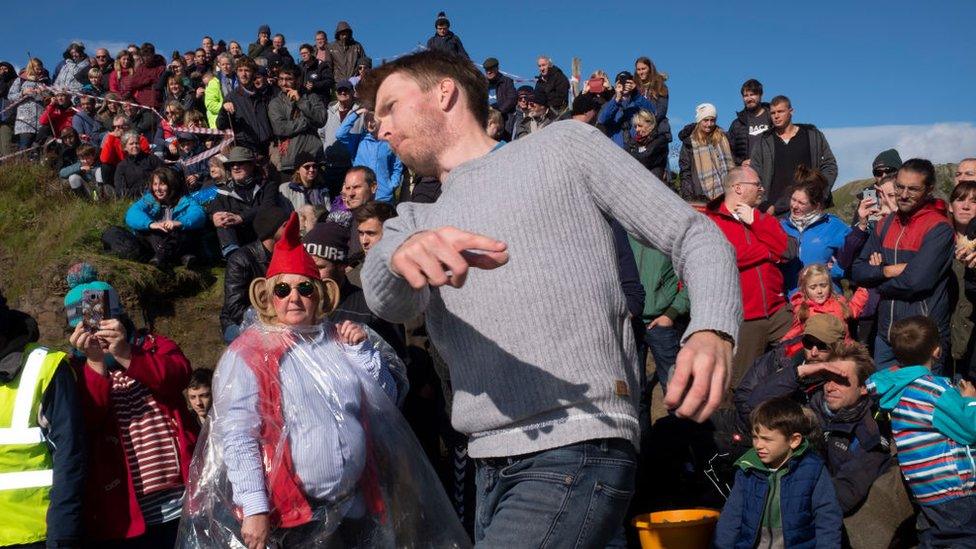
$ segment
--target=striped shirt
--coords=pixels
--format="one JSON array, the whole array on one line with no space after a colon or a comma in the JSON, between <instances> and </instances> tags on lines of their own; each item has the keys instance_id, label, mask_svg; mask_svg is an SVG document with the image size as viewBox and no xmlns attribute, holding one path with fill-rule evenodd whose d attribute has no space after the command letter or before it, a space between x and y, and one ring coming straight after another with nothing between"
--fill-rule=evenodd
<instances>
[{"instance_id":1,"label":"striped shirt","mask_svg":"<svg viewBox=\"0 0 976 549\"><path fill-rule=\"evenodd\" d=\"M933 416L937 402L945 391L952 388L948 379L928 374L917 378L904 387L897 403L891 411L892 429L897 450L897 456L902 473L919 503L926 505L935 505L974 494L974 453L972 448L958 443L939 431L933 424ZM867 385L870 392L877 393L875 382L869 379Z\"/></svg>"},{"instance_id":2,"label":"striped shirt","mask_svg":"<svg viewBox=\"0 0 976 549\"><path fill-rule=\"evenodd\" d=\"M120 370L113 370L111 374L113 409L117 419L136 497L140 500L146 496L163 490L182 487L183 483L180 468L176 439L176 430L171 419L164 414L149 389Z\"/></svg>"},{"instance_id":3,"label":"striped shirt","mask_svg":"<svg viewBox=\"0 0 976 549\"><path fill-rule=\"evenodd\" d=\"M393 402L396 398L396 384L380 355L368 340L354 346L341 345L335 341L335 327L327 322L323 329L300 337L280 360L279 375L283 416L294 468L306 496L312 500L336 502L352 494L365 464L366 435L359 420L366 406L362 395L371 395L371 390L363 386L362 380L370 379L378 382L374 391L382 388ZM241 507L245 516L270 511L265 472L259 440L261 420L257 406L259 389L256 378L245 362L232 350L227 350L218 364L214 380L214 407L211 413L212 441L222 452L235 503ZM263 337L249 330L240 337Z\"/></svg>"}]
</instances>

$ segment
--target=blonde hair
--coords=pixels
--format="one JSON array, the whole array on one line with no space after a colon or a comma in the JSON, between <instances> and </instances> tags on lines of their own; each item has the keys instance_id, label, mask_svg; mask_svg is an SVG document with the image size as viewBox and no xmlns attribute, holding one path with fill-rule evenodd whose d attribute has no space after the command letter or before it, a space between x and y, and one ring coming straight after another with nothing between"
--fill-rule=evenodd
<instances>
[{"instance_id":1,"label":"blonde hair","mask_svg":"<svg viewBox=\"0 0 976 549\"><path fill-rule=\"evenodd\" d=\"M701 129L701 122L697 122L692 135L692 140L700 144L706 144L714 146L717 146L724 135L716 123L715 129L707 137Z\"/></svg>"},{"instance_id":2,"label":"blonde hair","mask_svg":"<svg viewBox=\"0 0 976 549\"><path fill-rule=\"evenodd\" d=\"M272 288L281 281L285 274L280 274L267 278L260 277L253 280L249 288L249 298L256 311L261 322L270 325L279 323L274 307ZM331 280L325 280L309 279L315 288L316 310L312 320L316 323L334 310L338 303L339 291L337 284Z\"/></svg>"},{"instance_id":3,"label":"blonde hair","mask_svg":"<svg viewBox=\"0 0 976 549\"><path fill-rule=\"evenodd\" d=\"M641 122L651 125L651 132L653 132L657 125L656 116L649 111L645 109L641 109L632 117L631 124L635 126L640 122Z\"/></svg>"},{"instance_id":4,"label":"blonde hair","mask_svg":"<svg viewBox=\"0 0 976 549\"><path fill-rule=\"evenodd\" d=\"M834 293L829 269L823 264L812 264L803 268L800 272L798 278L798 282L799 290L806 299L810 299L806 292L806 287L813 278L820 276L826 277L830 291L830 296L835 298L841 306L845 320L849 320L853 316L847 303L843 296ZM801 323L805 323L811 315L810 309L805 300L797 309L796 314Z\"/></svg>"},{"instance_id":5,"label":"blonde hair","mask_svg":"<svg viewBox=\"0 0 976 549\"><path fill-rule=\"evenodd\" d=\"M504 120L503 116L499 110L493 108L489 108L488 117L488 123L494 123L500 127L504 128Z\"/></svg>"},{"instance_id":6,"label":"blonde hair","mask_svg":"<svg viewBox=\"0 0 976 549\"><path fill-rule=\"evenodd\" d=\"M43 65L42 61L38 58L31 58L28 62L25 68L25 72L28 76L39 77L42 73L43 69Z\"/></svg>"}]
</instances>

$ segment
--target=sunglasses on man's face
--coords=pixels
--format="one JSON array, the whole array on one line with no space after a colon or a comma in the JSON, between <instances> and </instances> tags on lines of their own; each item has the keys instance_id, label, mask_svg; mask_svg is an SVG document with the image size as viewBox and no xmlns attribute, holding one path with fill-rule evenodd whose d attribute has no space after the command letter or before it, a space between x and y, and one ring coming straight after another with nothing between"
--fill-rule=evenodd
<instances>
[{"instance_id":1,"label":"sunglasses on man's face","mask_svg":"<svg viewBox=\"0 0 976 549\"><path fill-rule=\"evenodd\" d=\"M284 299L291 295L293 289L297 290L299 295L302 297L309 298L314 294L315 288L313 284L309 281L303 281L294 286L283 282L280 282L274 285L273 290L274 295L279 299Z\"/></svg>"},{"instance_id":2,"label":"sunglasses on man's face","mask_svg":"<svg viewBox=\"0 0 976 549\"><path fill-rule=\"evenodd\" d=\"M892 174L897 173L898 170L893 168L882 168L873 170L873 175L876 177L880 177Z\"/></svg>"},{"instance_id":3,"label":"sunglasses on man's face","mask_svg":"<svg viewBox=\"0 0 976 549\"><path fill-rule=\"evenodd\" d=\"M802 339L802 345L805 350L811 350L815 348L819 350L826 350L829 346L825 343L817 338L809 335L805 335Z\"/></svg>"}]
</instances>

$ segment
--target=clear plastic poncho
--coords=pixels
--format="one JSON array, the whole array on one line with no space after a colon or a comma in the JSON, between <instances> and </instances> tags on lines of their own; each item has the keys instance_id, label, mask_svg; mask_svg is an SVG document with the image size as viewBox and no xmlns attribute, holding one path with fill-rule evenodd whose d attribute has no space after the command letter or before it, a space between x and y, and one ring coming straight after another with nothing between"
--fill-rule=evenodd
<instances>
[{"instance_id":1,"label":"clear plastic poncho","mask_svg":"<svg viewBox=\"0 0 976 549\"><path fill-rule=\"evenodd\" d=\"M257 321L245 330L223 355L216 370L213 385L214 404L193 458L177 547L244 547L240 524L244 516L268 512L271 524L269 547L470 547L470 543L436 475L395 404L405 391L403 364L375 332L359 345L340 344L335 326L327 320L318 326L302 328L268 326Z\"/></svg>"}]
</instances>

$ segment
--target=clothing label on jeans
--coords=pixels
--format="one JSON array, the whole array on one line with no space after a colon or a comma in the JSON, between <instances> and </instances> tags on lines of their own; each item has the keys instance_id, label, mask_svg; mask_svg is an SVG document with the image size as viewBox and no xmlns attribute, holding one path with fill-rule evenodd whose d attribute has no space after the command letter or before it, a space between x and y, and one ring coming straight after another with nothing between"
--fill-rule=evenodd
<instances>
[{"instance_id":1,"label":"clothing label on jeans","mask_svg":"<svg viewBox=\"0 0 976 549\"><path fill-rule=\"evenodd\" d=\"M630 396L629 388L625 380L615 380L615 394L620 397L624 397L625 398Z\"/></svg>"}]
</instances>

